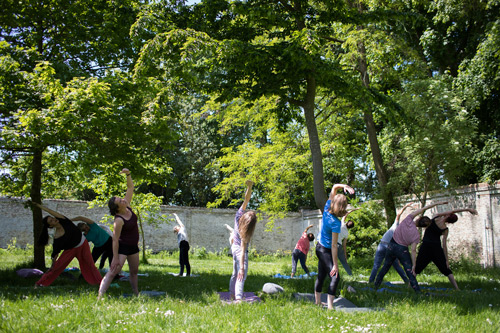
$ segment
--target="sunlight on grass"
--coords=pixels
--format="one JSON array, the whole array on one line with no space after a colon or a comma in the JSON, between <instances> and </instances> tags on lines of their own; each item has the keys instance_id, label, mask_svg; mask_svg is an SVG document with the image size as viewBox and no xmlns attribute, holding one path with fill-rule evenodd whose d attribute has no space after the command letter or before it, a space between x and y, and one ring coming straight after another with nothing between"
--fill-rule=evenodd
<instances>
[{"instance_id":1,"label":"sunlight on grass","mask_svg":"<svg viewBox=\"0 0 500 333\"><path fill-rule=\"evenodd\" d=\"M227 305L220 301L217 292L227 291L232 268L232 258L226 255L209 254L204 260L192 256L190 260L194 277L178 277L171 274L179 271L178 252L150 255L149 264L140 265L140 273L139 286L140 291L162 291L164 295L153 297L148 296L128 297L131 291L128 281L116 281L103 301L97 301L97 287L90 286L77 277L79 272L72 273L75 279L60 276L51 287L32 289L36 278L21 279L14 273L17 269L30 266L31 252L0 250L1 306L2 319L0 332L56 331L61 332L75 331L194 332L226 332L241 331L264 332L326 331L341 332L377 332L396 331L425 332L498 332L500 300L499 269L482 269L470 263L458 263L454 273L462 291L452 291L446 277L431 269L418 277L423 286L447 288L434 293L417 295L402 284L390 287L398 293L372 291L366 281L372 266L370 258L350 260L354 275L348 277L343 270L339 292L359 307L384 309L379 311L346 313L341 311L328 311L306 301L298 301L293 298L293 292L312 293L314 289L314 279L273 279L275 273L290 274L291 256L268 256L250 259L248 277L244 290L254 292L262 298L261 303ZM286 292L278 295L266 295L261 292L263 285L268 282L278 283ZM397 273L390 271L385 280L396 282L400 279ZM312 271L317 271L315 257L307 259ZM73 261L70 266L78 267L78 261ZM347 286L352 287L356 292L349 292Z\"/></svg>"}]
</instances>

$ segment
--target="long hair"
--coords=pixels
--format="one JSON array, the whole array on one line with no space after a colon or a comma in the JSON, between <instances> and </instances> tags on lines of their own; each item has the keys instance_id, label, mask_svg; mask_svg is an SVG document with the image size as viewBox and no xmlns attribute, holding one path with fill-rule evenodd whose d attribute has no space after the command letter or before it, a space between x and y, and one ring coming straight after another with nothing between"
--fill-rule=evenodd
<instances>
[{"instance_id":1,"label":"long hair","mask_svg":"<svg viewBox=\"0 0 500 333\"><path fill-rule=\"evenodd\" d=\"M46 246L48 243L49 236L48 235L48 227L49 229L48 220L49 216L45 216L42 220L42 230L40 234L37 242L38 244L38 246Z\"/></svg>"},{"instance_id":2,"label":"long hair","mask_svg":"<svg viewBox=\"0 0 500 333\"><path fill-rule=\"evenodd\" d=\"M117 214L119 206L118 208L118 206L115 202L116 197L114 196L108 200L108 207L112 216L115 216Z\"/></svg>"},{"instance_id":3,"label":"long hair","mask_svg":"<svg viewBox=\"0 0 500 333\"><path fill-rule=\"evenodd\" d=\"M239 233L241 238L243 242L247 243L250 242L254 232L257 220L256 212L252 211L248 211L241 216L239 220Z\"/></svg>"},{"instance_id":4,"label":"long hair","mask_svg":"<svg viewBox=\"0 0 500 333\"><path fill-rule=\"evenodd\" d=\"M329 212L337 217L341 217L347 214L347 205L348 205L347 201L347 197L343 194L335 194L331 200L331 204L329 210Z\"/></svg>"}]
</instances>

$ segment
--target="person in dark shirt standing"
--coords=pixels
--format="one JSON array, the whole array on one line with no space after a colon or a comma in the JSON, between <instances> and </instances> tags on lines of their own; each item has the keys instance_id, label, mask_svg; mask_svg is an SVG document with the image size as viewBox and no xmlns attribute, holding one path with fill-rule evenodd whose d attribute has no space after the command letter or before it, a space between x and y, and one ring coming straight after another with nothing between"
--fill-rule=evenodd
<instances>
[{"instance_id":1,"label":"person in dark shirt standing","mask_svg":"<svg viewBox=\"0 0 500 333\"><path fill-rule=\"evenodd\" d=\"M454 223L458 220L458 216L454 213L468 212L477 216L477 211L474 209L464 208L466 209L458 209L437 214L432 218L431 223L426 229L422 240L422 244L417 255L415 273L420 274L427 266L432 261L443 275L447 276L450 282L457 291L459 289L449 264L447 245L448 231L447 223Z\"/></svg>"},{"instance_id":2,"label":"person in dark shirt standing","mask_svg":"<svg viewBox=\"0 0 500 333\"><path fill-rule=\"evenodd\" d=\"M52 264L49 270L35 283L35 287L51 285L55 279L59 276L75 257L78 259L83 277L90 285L97 285L101 283L102 278L93 261L88 242L85 237L73 222L61 214L37 203L32 203L36 206L52 215L44 217L43 221L43 228L38 240L39 246L44 246L48 244L48 228L55 228L52 256ZM62 255L58 255L62 250Z\"/></svg>"}]
</instances>

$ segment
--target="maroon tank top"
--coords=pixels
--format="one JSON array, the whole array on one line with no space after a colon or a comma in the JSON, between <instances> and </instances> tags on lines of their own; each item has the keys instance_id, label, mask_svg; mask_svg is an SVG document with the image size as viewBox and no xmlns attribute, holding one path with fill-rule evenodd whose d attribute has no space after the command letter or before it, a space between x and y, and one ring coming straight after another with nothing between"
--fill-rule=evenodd
<instances>
[{"instance_id":1,"label":"maroon tank top","mask_svg":"<svg viewBox=\"0 0 500 333\"><path fill-rule=\"evenodd\" d=\"M119 239L119 243L126 245L137 245L139 241L139 234L137 220L137 216L130 207L126 207L133 214L127 221L124 217L120 215L115 216L122 218L124 222Z\"/></svg>"}]
</instances>

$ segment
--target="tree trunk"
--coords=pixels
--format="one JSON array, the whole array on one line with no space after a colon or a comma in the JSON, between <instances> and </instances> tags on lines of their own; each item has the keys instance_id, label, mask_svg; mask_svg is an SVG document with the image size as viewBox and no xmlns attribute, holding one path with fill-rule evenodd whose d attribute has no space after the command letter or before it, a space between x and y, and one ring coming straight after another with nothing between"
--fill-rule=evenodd
<instances>
[{"instance_id":1,"label":"tree trunk","mask_svg":"<svg viewBox=\"0 0 500 333\"><path fill-rule=\"evenodd\" d=\"M311 74L307 78L307 92L305 100L302 106L304 113L308 135L313 167L313 182L314 196L316 204L319 209L323 209L324 205L327 201L327 197L325 192L324 175L321 147L314 112L315 107L316 85L315 79Z\"/></svg>"},{"instance_id":2,"label":"tree trunk","mask_svg":"<svg viewBox=\"0 0 500 333\"><path fill-rule=\"evenodd\" d=\"M146 254L146 249L144 233L142 220L142 216L140 211L137 207L136 209L138 218L139 226L139 228L142 239L142 256L141 263L147 264L148 262Z\"/></svg>"},{"instance_id":3,"label":"tree trunk","mask_svg":"<svg viewBox=\"0 0 500 333\"><path fill-rule=\"evenodd\" d=\"M389 228L392 225L396 216L396 211L394 197L392 192L387 185L388 181L379 146L372 114L371 109L364 112L364 118L367 129L370 144L370 148L372 152L372 157L374 161L377 178L379 182L381 189L383 201L386 215L387 225Z\"/></svg>"},{"instance_id":4,"label":"tree trunk","mask_svg":"<svg viewBox=\"0 0 500 333\"><path fill-rule=\"evenodd\" d=\"M364 119L366 127L373 159L374 161L377 178L380 186L386 215L387 225L389 228L392 224L396 216L396 211L394 197L392 192L388 187L388 178L381 154L376 131L371 105L368 105L364 111ZM358 50L360 54L358 61L358 69L360 72L362 83L368 89L370 85L369 74L367 68L368 66L366 60L366 50L363 41L358 41Z\"/></svg>"},{"instance_id":5,"label":"tree trunk","mask_svg":"<svg viewBox=\"0 0 500 333\"><path fill-rule=\"evenodd\" d=\"M45 270L45 246L38 246L38 237L42 230L42 213L41 209L37 207L33 207L33 224L34 246L34 267L41 270ZM32 165L32 184L30 194L32 202L41 203L41 183L42 163L42 159L43 149L35 149L33 156Z\"/></svg>"}]
</instances>

